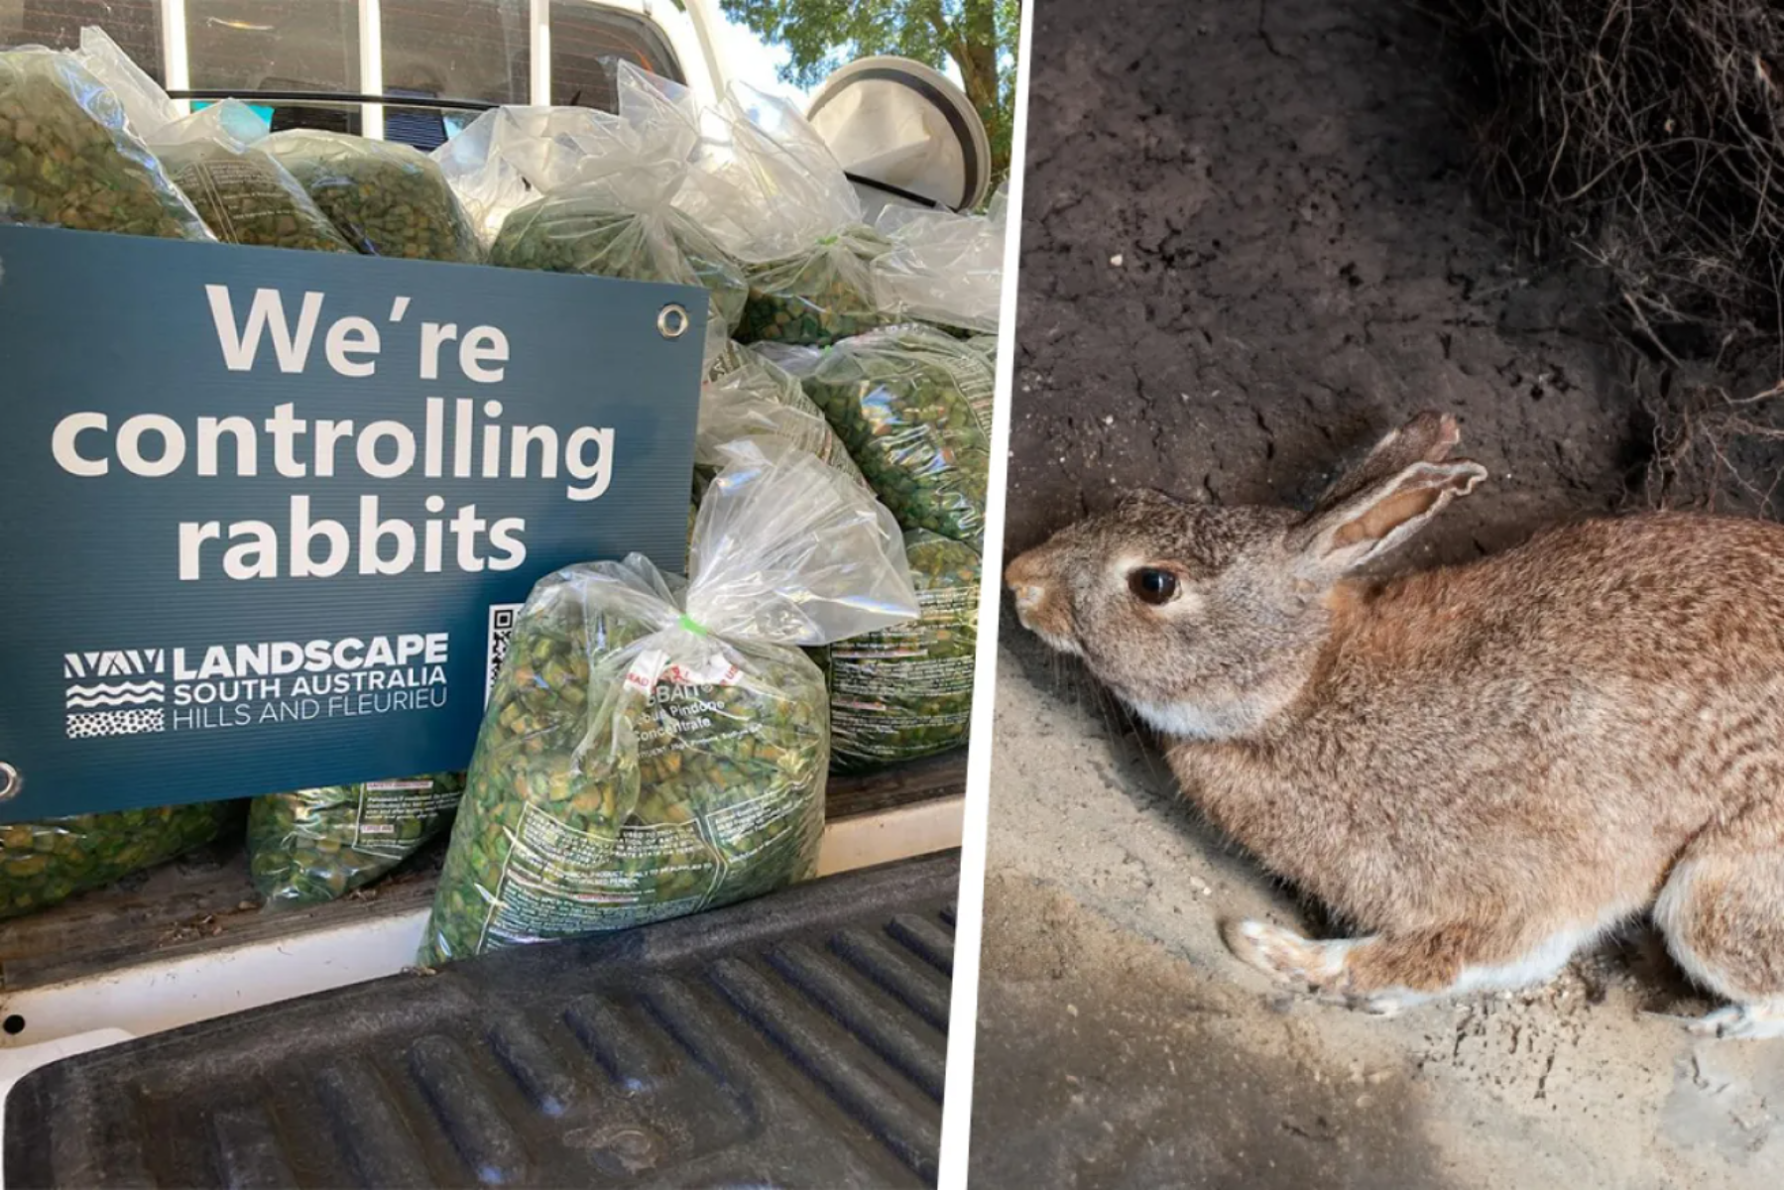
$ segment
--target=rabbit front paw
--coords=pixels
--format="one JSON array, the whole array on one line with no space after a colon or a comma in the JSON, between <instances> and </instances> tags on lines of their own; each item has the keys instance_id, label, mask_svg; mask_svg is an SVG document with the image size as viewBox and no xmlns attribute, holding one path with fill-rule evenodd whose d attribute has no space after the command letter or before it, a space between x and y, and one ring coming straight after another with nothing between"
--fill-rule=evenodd
<instances>
[{"instance_id":1,"label":"rabbit front paw","mask_svg":"<svg viewBox=\"0 0 1785 1190\"><path fill-rule=\"evenodd\" d=\"M1247 920L1229 924L1223 931L1224 940L1237 958L1280 982L1313 993L1317 1000L1376 1016L1387 1017L1398 1014L1411 1001L1398 989L1357 990L1347 965L1347 955L1364 940L1310 940L1291 930L1265 922Z\"/></svg>"},{"instance_id":2,"label":"rabbit front paw","mask_svg":"<svg viewBox=\"0 0 1785 1190\"><path fill-rule=\"evenodd\" d=\"M1229 924L1224 930L1224 939L1236 957L1281 982L1304 985L1316 989L1324 988L1343 974L1344 942L1320 942L1308 939L1286 928L1260 921L1246 920Z\"/></svg>"}]
</instances>

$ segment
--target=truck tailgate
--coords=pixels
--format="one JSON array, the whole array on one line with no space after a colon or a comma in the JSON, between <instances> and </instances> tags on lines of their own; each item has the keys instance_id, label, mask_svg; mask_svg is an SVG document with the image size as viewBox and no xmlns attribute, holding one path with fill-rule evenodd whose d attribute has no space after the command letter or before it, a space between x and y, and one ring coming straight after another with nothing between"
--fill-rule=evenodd
<instances>
[{"instance_id":1,"label":"truck tailgate","mask_svg":"<svg viewBox=\"0 0 1785 1190\"><path fill-rule=\"evenodd\" d=\"M601 938L497 953L423 974L400 975L217 1019L56 1062L26 1075L5 1103L5 1186L334 1186L613 1185L642 1186L919 1186L936 1180L959 852L950 852L830 877L730 908Z\"/></svg>"}]
</instances>

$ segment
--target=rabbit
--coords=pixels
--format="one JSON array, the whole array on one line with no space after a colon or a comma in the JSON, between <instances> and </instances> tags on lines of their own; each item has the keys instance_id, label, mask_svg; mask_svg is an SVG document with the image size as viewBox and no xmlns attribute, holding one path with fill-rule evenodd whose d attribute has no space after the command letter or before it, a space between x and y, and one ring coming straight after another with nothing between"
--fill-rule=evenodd
<instances>
[{"instance_id":1,"label":"rabbit","mask_svg":"<svg viewBox=\"0 0 1785 1190\"><path fill-rule=\"evenodd\" d=\"M1012 560L1005 573L1021 623L1056 650L1081 657L1091 673L1164 737L1170 767L1189 799L1267 867L1333 908L1359 935L1319 941L1259 920L1223 923L1223 941L1245 963L1327 1001L1386 1015L1435 997L1547 983L1583 945L1647 911L1686 974L1725 1003L1689 1024L1696 1033L1747 1038L1779 1036L1785 983L1785 803L1782 799L1785 555L1778 526L1717 516L1658 513L1592 520L1546 531L1519 547L1472 563L1375 581L1360 576L1487 477L1482 465L1449 455L1460 437L1455 419L1427 411L1386 437L1307 514L1279 508L1213 506L1142 491Z\"/></svg>"}]
</instances>

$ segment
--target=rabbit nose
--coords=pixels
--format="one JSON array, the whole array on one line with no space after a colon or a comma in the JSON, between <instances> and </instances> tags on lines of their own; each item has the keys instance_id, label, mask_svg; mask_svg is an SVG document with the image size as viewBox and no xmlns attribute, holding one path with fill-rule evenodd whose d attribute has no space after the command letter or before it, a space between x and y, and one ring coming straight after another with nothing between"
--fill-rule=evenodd
<instances>
[{"instance_id":1,"label":"rabbit nose","mask_svg":"<svg viewBox=\"0 0 1785 1190\"><path fill-rule=\"evenodd\" d=\"M1031 550L1011 562L1005 572L1005 584L1012 590L1017 609L1021 613L1033 610L1045 600L1047 592L1036 551Z\"/></svg>"}]
</instances>

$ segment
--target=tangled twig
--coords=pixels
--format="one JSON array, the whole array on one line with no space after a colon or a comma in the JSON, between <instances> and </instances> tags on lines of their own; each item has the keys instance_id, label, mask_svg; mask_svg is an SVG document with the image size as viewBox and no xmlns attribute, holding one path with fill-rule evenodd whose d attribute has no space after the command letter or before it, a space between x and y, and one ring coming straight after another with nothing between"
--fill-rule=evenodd
<instances>
[{"instance_id":1,"label":"tangled twig","mask_svg":"<svg viewBox=\"0 0 1785 1190\"><path fill-rule=\"evenodd\" d=\"M1780 438L1779 364L1785 151L1782 147L1780 57L1785 17L1775 0L1443 0L1485 56L1489 101L1477 132L1487 175L1500 195L1525 216L1539 256L1565 249L1601 267L1619 298L1606 312L1633 351L1664 375L1643 397L1655 429L1654 457L1641 486L1652 503L1675 500L1689 489L1694 503L1736 481L1752 511L1779 516L1778 449ZM1754 361L1769 359L1767 381L1753 384Z\"/></svg>"},{"instance_id":2,"label":"tangled twig","mask_svg":"<svg viewBox=\"0 0 1785 1190\"><path fill-rule=\"evenodd\" d=\"M1488 144L1494 180L1548 231L1606 267L1664 337L1685 324L1711 328L1715 340L1732 332L1777 336L1780 321L1781 131L1778 54L1785 27L1779 6L1756 0L1458 0L1474 12L1476 29L1491 56L1497 103Z\"/></svg>"},{"instance_id":3,"label":"tangled twig","mask_svg":"<svg viewBox=\"0 0 1785 1190\"><path fill-rule=\"evenodd\" d=\"M1731 511L1778 516L1785 480L1778 462L1785 438L1780 422L1785 386L1776 385L1762 392L1739 396L1720 383L1675 384L1671 392L1649 396L1643 404L1653 422L1651 455L1643 479L1642 501L1650 507L1688 507L1711 511Z\"/></svg>"}]
</instances>

